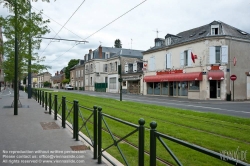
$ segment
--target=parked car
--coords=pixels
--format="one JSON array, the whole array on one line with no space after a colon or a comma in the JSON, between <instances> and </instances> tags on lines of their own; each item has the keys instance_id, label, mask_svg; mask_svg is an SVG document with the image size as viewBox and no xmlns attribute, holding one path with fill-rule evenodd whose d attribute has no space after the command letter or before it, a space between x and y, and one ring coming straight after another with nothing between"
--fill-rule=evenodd
<instances>
[{"instance_id":1,"label":"parked car","mask_svg":"<svg viewBox=\"0 0 250 166\"><path fill-rule=\"evenodd\" d=\"M67 90L73 90L74 88L70 85L66 85L65 88Z\"/></svg>"}]
</instances>

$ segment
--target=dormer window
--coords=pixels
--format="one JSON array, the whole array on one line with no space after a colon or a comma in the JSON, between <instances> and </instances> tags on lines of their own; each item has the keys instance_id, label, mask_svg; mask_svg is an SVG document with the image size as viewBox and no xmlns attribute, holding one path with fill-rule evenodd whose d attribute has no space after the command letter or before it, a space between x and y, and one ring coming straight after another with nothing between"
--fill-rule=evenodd
<instances>
[{"instance_id":1,"label":"dormer window","mask_svg":"<svg viewBox=\"0 0 250 166\"><path fill-rule=\"evenodd\" d=\"M169 37L165 39L167 40L165 42L166 46L170 45L171 43L171 38Z\"/></svg>"},{"instance_id":2,"label":"dormer window","mask_svg":"<svg viewBox=\"0 0 250 166\"><path fill-rule=\"evenodd\" d=\"M211 35L218 35L219 33L219 25L211 25Z\"/></svg>"},{"instance_id":3,"label":"dormer window","mask_svg":"<svg viewBox=\"0 0 250 166\"><path fill-rule=\"evenodd\" d=\"M161 41L158 41L154 44L157 46L161 46Z\"/></svg>"}]
</instances>

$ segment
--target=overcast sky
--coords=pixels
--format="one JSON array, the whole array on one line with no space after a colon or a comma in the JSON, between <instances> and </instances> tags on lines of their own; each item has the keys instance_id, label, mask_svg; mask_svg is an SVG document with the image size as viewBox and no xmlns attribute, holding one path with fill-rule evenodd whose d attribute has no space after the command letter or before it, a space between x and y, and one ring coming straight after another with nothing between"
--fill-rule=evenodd
<instances>
[{"instance_id":1,"label":"overcast sky","mask_svg":"<svg viewBox=\"0 0 250 166\"><path fill-rule=\"evenodd\" d=\"M208 1L196 0L146 0L143 4L143 0L85 0L83 4L65 26L67 29L63 28L56 38L83 40L87 39L88 43L84 44L78 44L74 42L70 42L62 41L58 42L47 40L43 40L40 50L38 50L39 56L46 56L45 64L53 67L48 70L53 76L56 71L60 71L64 67L66 67L70 59L83 59L85 54L88 53L89 49L95 50L100 45L110 47L114 46L115 39L120 39L124 48L141 50L146 50L154 45L154 40L157 35L156 30L159 30L158 37L164 38L167 33L176 34L180 32L195 28L210 23L215 20L221 21L244 31L250 33L250 0L212 0ZM43 37L54 37L75 11L84 0L59 0L48 3L38 0L38 2L32 2L33 7L32 11L43 10L44 14L44 19L50 19L49 27L51 32ZM100 31L93 35L92 34L120 16L141 3L140 5ZM0 15L6 16L9 12L0 5Z\"/></svg>"}]
</instances>

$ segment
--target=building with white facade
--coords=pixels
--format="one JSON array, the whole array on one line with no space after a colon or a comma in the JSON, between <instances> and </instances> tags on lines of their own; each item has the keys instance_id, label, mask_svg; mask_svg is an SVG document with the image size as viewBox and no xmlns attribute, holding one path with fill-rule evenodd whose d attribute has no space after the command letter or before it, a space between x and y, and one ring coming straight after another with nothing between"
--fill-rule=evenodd
<instances>
[{"instance_id":1,"label":"building with white facade","mask_svg":"<svg viewBox=\"0 0 250 166\"><path fill-rule=\"evenodd\" d=\"M140 50L135 50L120 48L105 47L99 46L98 49L94 50L95 51L89 50L89 53L85 55L85 90L89 90L94 91L96 83L107 83L107 86L106 91L108 92L117 93L120 91L120 87L119 89L120 84L118 81L119 76L118 75L118 65L122 64L122 68L123 76L126 76L123 74L128 74L128 72L125 73L125 67L128 62L136 63L142 60L142 54ZM127 83L126 82L129 81L128 77L126 81L125 84L123 81L123 88L126 92L127 87ZM137 70L131 75L143 75L139 73L138 74ZM140 78L138 77L137 81L139 85L140 83ZM140 90L137 91L140 92Z\"/></svg>"},{"instance_id":2,"label":"building with white facade","mask_svg":"<svg viewBox=\"0 0 250 166\"><path fill-rule=\"evenodd\" d=\"M191 99L197 99L206 100L208 99L231 100L233 95L235 100L239 100L250 99L250 67L249 63L250 57L250 34L244 31L219 21L214 21L209 24L179 33L177 35L167 34L164 39L159 38L155 39L155 46L144 52L143 53L143 59L145 69L142 90L145 95L161 95L179 97L185 97ZM237 78L234 82L234 93L233 90L233 83L230 79L230 75L236 75Z\"/></svg>"},{"instance_id":3,"label":"building with white facade","mask_svg":"<svg viewBox=\"0 0 250 166\"><path fill-rule=\"evenodd\" d=\"M37 82L38 88L43 88L44 86L44 82L47 82L45 81L50 82L51 80L51 74L48 72L42 72L44 73L37 74Z\"/></svg>"}]
</instances>

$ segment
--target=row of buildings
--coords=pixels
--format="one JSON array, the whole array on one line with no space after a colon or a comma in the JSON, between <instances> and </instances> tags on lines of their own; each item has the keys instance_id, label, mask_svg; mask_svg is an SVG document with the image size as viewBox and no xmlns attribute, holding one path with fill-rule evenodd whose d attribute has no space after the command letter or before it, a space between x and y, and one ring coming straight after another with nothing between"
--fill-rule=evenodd
<instances>
[{"instance_id":1,"label":"row of buildings","mask_svg":"<svg viewBox=\"0 0 250 166\"><path fill-rule=\"evenodd\" d=\"M246 32L219 21L214 21L208 24L176 34L168 34L163 38L157 38L154 40L155 46L145 51L100 46L94 50L90 50L78 64L70 69L70 84L77 89L83 89L93 91L97 89L99 84L106 83L106 92L116 93L120 93L120 84L118 81L118 65L121 65L122 80L121 84L123 93L131 93L147 95L157 95L179 97L185 97L191 99L195 99L206 100L210 99L229 100L233 95L235 100L241 100L250 99L250 34ZM64 78L64 70L56 73L50 80L53 86L62 87L60 80ZM233 74L238 78L234 82L230 79Z\"/></svg>"}]
</instances>

